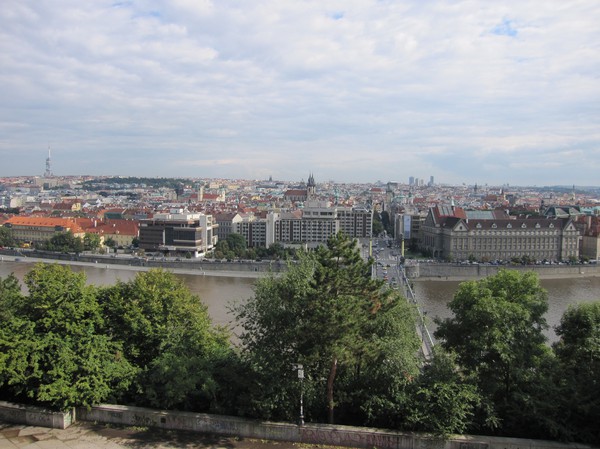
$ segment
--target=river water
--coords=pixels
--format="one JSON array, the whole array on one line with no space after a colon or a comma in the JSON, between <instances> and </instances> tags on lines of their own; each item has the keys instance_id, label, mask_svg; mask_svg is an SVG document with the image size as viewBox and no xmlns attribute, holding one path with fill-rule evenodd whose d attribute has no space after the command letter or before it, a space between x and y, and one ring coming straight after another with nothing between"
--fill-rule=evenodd
<instances>
[{"instance_id":1,"label":"river water","mask_svg":"<svg viewBox=\"0 0 600 449\"><path fill-rule=\"evenodd\" d=\"M546 315L546 319L550 328L545 332L550 342L557 340L554 328L559 323L562 316L569 305L586 302L600 301L600 277L575 277L560 279L540 279L541 286L548 291L548 311ZM446 305L452 298L460 283L456 281L418 280L413 282L414 292L418 301L427 317L428 327L431 332L436 327L433 321L433 317L447 318L453 315Z\"/></svg>"},{"instance_id":2,"label":"river water","mask_svg":"<svg viewBox=\"0 0 600 449\"><path fill-rule=\"evenodd\" d=\"M177 274L194 294L198 295L205 304L214 323L234 328L233 318L229 313L229 308L234 302L243 301L252 297L255 279L246 277ZM549 309L546 318L550 327L546 334L551 342L557 338L553 329L559 322L562 315L569 305L600 300L600 277L575 277L564 279L542 279L541 284L548 291ZM460 283L455 281L417 280L414 283L414 290L419 304L427 316L428 326L431 332L435 328L433 317L445 318L452 316L447 306ZM135 277L136 271L111 266L109 267L81 266L73 265L73 271L85 271L89 283L97 285L112 285L118 280L127 281ZM21 281L32 265L24 262L1 261L0 266L0 277L4 277L13 272Z\"/></svg>"}]
</instances>

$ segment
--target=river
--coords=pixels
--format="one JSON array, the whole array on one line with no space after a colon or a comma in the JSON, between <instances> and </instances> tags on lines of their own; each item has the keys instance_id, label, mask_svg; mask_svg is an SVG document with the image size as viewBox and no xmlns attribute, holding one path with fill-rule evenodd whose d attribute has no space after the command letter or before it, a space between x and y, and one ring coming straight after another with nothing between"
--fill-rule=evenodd
<instances>
[{"instance_id":1,"label":"river","mask_svg":"<svg viewBox=\"0 0 600 449\"><path fill-rule=\"evenodd\" d=\"M214 323L234 328L232 316L228 313L228 309L234 302L246 300L252 296L255 279L247 277L230 276L219 276L176 273L194 294L198 295L205 304ZM551 342L557 339L553 329L559 322L562 315L569 305L584 302L600 301L600 277L574 277L563 279L542 279L541 284L548 291L549 309L546 318L551 328L545 333ZM444 318L452 316L447 306L460 282L455 281L417 280L414 283L414 290L419 304L427 315L430 331L435 328L433 321L434 316ZM72 265L73 271L85 271L89 283L97 285L112 285L118 280L127 281L135 276L136 271L115 266L82 266ZM32 265L28 263L7 261L0 262L0 276L4 277L13 272L21 281Z\"/></svg>"},{"instance_id":2,"label":"river","mask_svg":"<svg viewBox=\"0 0 600 449\"><path fill-rule=\"evenodd\" d=\"M600 277L571 277L573 278L550 279L540 279L541 286L548 291L548 311L546 315L546 319L550 327L545 333L551 343L557 339L554 328L558 324L565 310L571 305L584 302L600 301ZM415 280L413 284L416 297L427 317L429 331L435 330L434 317L447 318L453 316L446 304L451 300L459 285L460 281Z\"/></svg>"}]
</instances>

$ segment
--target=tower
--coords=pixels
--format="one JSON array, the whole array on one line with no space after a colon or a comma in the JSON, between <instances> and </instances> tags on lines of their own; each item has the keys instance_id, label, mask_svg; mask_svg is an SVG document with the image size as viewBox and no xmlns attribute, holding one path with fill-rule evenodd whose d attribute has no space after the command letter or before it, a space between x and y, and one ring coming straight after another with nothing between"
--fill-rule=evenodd
<instances>
[{"instance_id":1,"label":"tower","mask_svg":"<svg viewBox=\"0 0 600 449\"><path fill-rule=\"evenodd\" d=\"M48 146L48 156L46 159L46 164L45 162L46 169L44 175L45 178L48 178L53 176L51 169L51 153L50 146Z\"/></svg>"},{"instance_id":2,"label":"tower","mask_svg":"<svg viewBox=\"0 0 600 449\"><path fill-rule=\"evenodd\" d=\"M391 182L387 182L386 193L386 199L385 210L391 210L391 207L394 195L394 190Z\"/></svg>"},{"instance_id":3,"label":"tower","mask_svg":"<svg viewBox=\"0 0 600 449\"><path fill-rule=\"evenodd\" d=\"M307 186L307 197L310 199L315 197L316 193L316 184L313 177L312 172L309 176Z\"/></svg>"}]
</instances>

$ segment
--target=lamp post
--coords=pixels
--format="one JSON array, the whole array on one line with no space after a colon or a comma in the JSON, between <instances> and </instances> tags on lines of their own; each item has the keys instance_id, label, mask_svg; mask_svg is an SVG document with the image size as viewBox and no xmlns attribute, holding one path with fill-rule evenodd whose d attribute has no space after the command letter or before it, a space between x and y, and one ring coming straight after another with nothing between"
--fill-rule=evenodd
<instances>
[{"instance_id":1,"label":"lamp post","mask_svg":"<svg viewBox=\"0 0 600 449\"><path fill-rule=\"evenodd\" d=\"M302 426L304 425L304 421L303 400L303 386L304 372L303 365L301 364L292 364L292 369L297 371L299 382L300 380L300 408L299 421L299 425Z\"/></svg>"}]
</instances>

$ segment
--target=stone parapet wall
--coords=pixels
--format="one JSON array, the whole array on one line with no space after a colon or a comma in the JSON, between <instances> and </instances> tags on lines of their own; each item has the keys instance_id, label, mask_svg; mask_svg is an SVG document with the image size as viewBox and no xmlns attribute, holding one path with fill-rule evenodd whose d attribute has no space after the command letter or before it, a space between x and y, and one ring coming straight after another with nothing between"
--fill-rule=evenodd
<instances>
[{"instance_id":1,"label":"stone parapet wall","mask_svg":"<svg viewBox=\"0 0 600 449\"><path fill-rule=\"evenodd\" d=\"M59 412L33 406L26 406L3 401L0 401L0 421L11 423L60 429L65 429L71 425L75 420L75 411L73 410L66 412Z\"/></svg>"},{"instance_id":2,"label":"stone parapet wall","mask_svg":"<svg viewBox=\"0 0 600 449\"><path fill-rule=\"evenodd\" d=\"M496 265L474 264L426 263L421 263L417 266L407 267L407 276L410 278L418 278L446 280L478 279L497 274L500 269L516 270L521 272L532 271L538 274L540 278L563 278L587 276L600 276L600 266L595 264L565 265Z\"/></svg>"},{"instance_id":3,"label":"stone parapet wall","mask_svg":"<svg viewBox=\"0 0 600 449\"><path fill-rule=\"evenodd\" d=\"M77 410L78 420L134 426L143 426L167 429L192 431L250 438L320 445L328 445L360 448L397 449L567 449L590 448L586 445L566 444L550 441L476 436L454 436L446 440L419 433L404 433L370 428L317 424L307 424L302 426L286 423L275 423L225 416L183 412L172 412L134 407L111 405L99 405L89 409L82 408Z\"/></svg>"}]
</instances>

